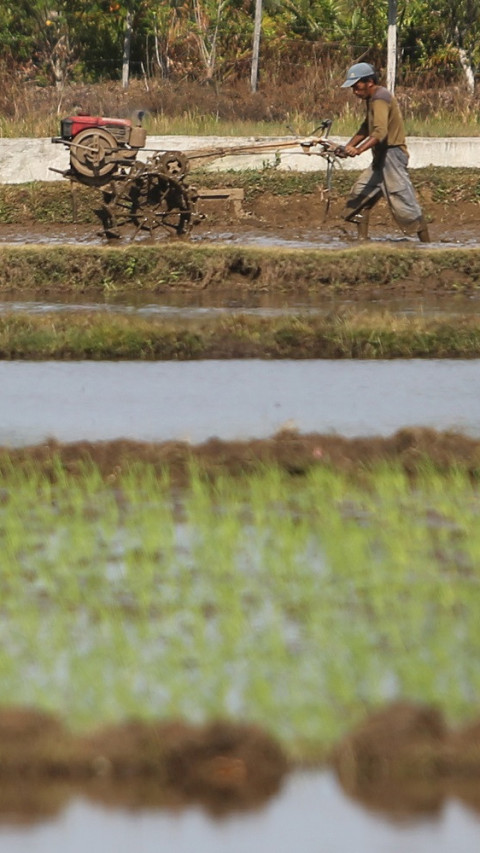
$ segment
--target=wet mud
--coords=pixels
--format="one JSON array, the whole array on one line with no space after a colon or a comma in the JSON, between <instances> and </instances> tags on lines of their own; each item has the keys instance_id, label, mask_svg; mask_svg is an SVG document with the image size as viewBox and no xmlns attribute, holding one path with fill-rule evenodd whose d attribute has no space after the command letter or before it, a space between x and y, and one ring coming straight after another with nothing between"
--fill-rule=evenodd
<instances>
[{"instance_id":1,"label":"wet mud","mask_svg":"<svg viewBox=\"0 0 480 853\"><path fill-rule=\"evenodd\" d=\"M342 214L344 199L335 196L327 209L324 194L320 190L308 196L294 196L282 197L265 194L258 197L240 220L228 220L232 227L227 231L219 232L218 215L214 210L209 213L205 221L193 235L195 240L217 240L267 246L272 245L311 248L343 248L358 245L356 226L343 222ZM432 247L480 246L480 213L478 204L467 202L449 205L425 199L424 210L428 222ZM417 237L404 233L393 220L385 202L381 201L371 213L368 243L372 245L390 243L400 246L420 245Z\"/></svg>"},{"instance_id":2,"label":"wet mud","mask_svg":"<svg viewBox=\"0 0 480 853\"><path fill-rule=\"evenodd\" d=\"M199 213L201 217L189 236L179 238L168 228L158 228L152 233L145 231L136 232L126 227L120 239L108 239L93 214L95 207L95 196L91 196L91 221L74 221L73 214L57 222L38 222L31 218L0 224L0 243L61 245L66 244L101 245L124 245L134 240L135 244L146 245L168 242L192 242L196 244L233 244L280 248L346 248L358 244L356 226L343 222L342 215L344 197L335 192L328 204L324 189L320 186L310 194L294 193L279 195L269 192L260 193L243 202L239 210L227 202L200 201ZM429 190L420 195L429 228L432 247L480 247L480 205L472 201L434 201ZM419 245L418 239L403 232L393 220L384 201L380 201L371 214L369 235L371 244L393 243L400 245Z\"/></svg>"},{"instance_id":3,"label":"wet mud","mask_svg":"<svg viewBox=\"0 0 480 853\"><path fill-rule=\"evenodd\" d=\"M480 722L476 721L454 730L449 729L440 711L436 708L420 706L405 702L397 702L372 714L334 748L331 761L344 792L365 807L396 817L423 814L434 815L439 814L446 800L451 797L461 800L473 810L480 814Z\"/></svg>"},{"instance_id":4,"label":"wet mud","mask_svg":"<svg viewBox=\"0 0 480 853\"><path fill-rule=\"evenodd\" d=\"M215 816L258 807L278 792L289 766L280 744L256 726L222 721L196 726L181 722L146 722L132 721L107 727L86 735L73 735L55 715L28 709L5 708L0 711L0 820L14 817L19 821L55 815L70 797L81 794L103 805L127 808L140 807L145 808L176 807L196 803Z\"/></svg>"}]
</instances>

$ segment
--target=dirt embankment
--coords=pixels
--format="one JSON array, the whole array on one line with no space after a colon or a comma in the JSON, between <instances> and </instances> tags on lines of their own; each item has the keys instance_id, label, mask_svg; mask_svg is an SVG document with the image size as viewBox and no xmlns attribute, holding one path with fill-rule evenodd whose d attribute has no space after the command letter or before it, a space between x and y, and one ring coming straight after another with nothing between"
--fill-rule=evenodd
<instances>
[{"instance_id":1,"label":"dirt embankment","mask_svg":"<svg viewBox=\"0 0 480 853\"><path fill-rule=\"evenodd\" d=\"M57 814L75 794L112 807L135 808L178 808L195 802L214 815L258 807L278 792L292 766L281 746L258 726L221 721L197 727L183 722L129 722L108 726L86 735L74 736L55 715L19 708L0 708L0 820L28 821ZM373 713L334 747L327 763L334 771L345 793L368 807L394 815L439 813L444 800L452 795L465 801L470 807L480 811L478 784L480 773L480 722L476 720L462 728L450 729L438 709L398 701Z\"/></svg>"},{"instance_id":2,"label":"dirt embankment","mask_svg":"<svg viewBox=\"0 0 480 853\"><path fill-rule=\"evenodd\" d=\"M146 465L159 474L167 470L172 484L185 485L189 483L192 466L203 476L213 481L217 475L242 476L273 465L294 476L306 475L315 466L327 466L335 470L361 476L363 471L386 465L398 466L411 475L426 469L446 472L461 470L476 479L480 476L480 440L455 432L441 432L428 428L404 428L389 437L370 437L348 438L338 435L304 434L284 429L268 439L254 439L242 441L223 441L215 437L202 444L193 445L180 441L158 443L138 442L121 439L96 443L82 442L64 444L51 440L35 446L16 448L0 448L0 473L34 466L42 475L55 480L63 470L73 475L93 466L110 483L133 465Z\"/></svg>"},{"instance_id":3,"label":"dirt embankment","mask_svg":"<svg viewBox=\"0 0 480 853\"><path fill-rule=\"evenodd\" d=\"M453 796L461 800L476 811L480 811L480 796L478 782L480 767L480 722L476 720L454 731L448 727L440 711L434 708L405 702L397 702L373 713L335 747L332 753L331 761L343 790L363 805L396 816L411 814L434 814L439 812L446 797Z\"/></svg>"},{"instance_id":4,"label":"dirt embankment","mask_svg":"<svg viewBox=\"0 0 480 853\"><path fill-rule=\"evenodd\" d=\"M179 244L173 242L152 246L130 244L126 247L46 246L5 246L0 249L0 292L6 295L48 297L82 294L97 300L111 293L119 295L188 293L195 294L207 291L221 298L232 298L237 295L269 293L295 297L302 294L343 295L358 299L434 294L438 296L460 293L476 294L480 286L480 248L447 249L422 247L415 245L364 244L336 251L330 249L265 247L234 245Z\"/></svg>"},{"instance_id":5,"label":"dirt embankment","mask_svg":"<svg viewBox=\"0 0 480 853\"><path fill-rule=\"evenodd\" d=\"M0 319L0 359L33 360L113 360L186 361L204 359L333 359L478 358L480 354L480 322L473 312L462 317L455 311L438 318L395 313L356 311L351 307L308 314L299 310L282 316L228 315L191 318L178 316L171 323L155 316L147 318L130 313L119 314L91 309L78 313L50 310L39 313L16 310L15 305L10 312L3 310ZM464 302L464 311L470 310L470 306Z\"/></svg>"},{"instance_id":6,"label":"dirt embankment","mask_svg":"<svg viewBox=\"0 0 480 853\"><path fill-rule=\"evenodd\" d=\"M257 806L277 793L288 768L288 761L281 747L257 726L219 721L202 726L196 726L181 722L148 722L132 721L104 727L85 735L74 735L55 715L24 708L0 708L0 818L14 814L24 818L56 813L72 795L80 793L104 804L128 807L177 807L197 802L216 815Z\"/></svg>"}]
</instances>

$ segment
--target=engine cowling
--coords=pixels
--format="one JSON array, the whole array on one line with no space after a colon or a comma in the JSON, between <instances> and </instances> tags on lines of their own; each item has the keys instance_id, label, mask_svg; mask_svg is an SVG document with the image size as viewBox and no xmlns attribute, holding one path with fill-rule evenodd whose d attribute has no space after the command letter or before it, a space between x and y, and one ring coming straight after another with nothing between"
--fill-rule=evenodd
<instances>
[{"instance_id":1,"label":"engine cowling","mask_svg":"<svg viewBox=\"0 0 480 853\"><path fill-rule=\"evenodd\" d=\"M138 149L144 147L146 140L146 131L139 125L134 125L130 119L126 119L94 116L81 113L61 120L61 136L51 141L65 143L70 149L70 167L80 180L101 181L113 176L117 171L135 160Z\"/></svg>"},{"instance_id":2,"label":"engine cowling","mask_svg":"<svg viewBox=\"0 0 480 853\"><path fill-rule=\"evenodd\" d=\"M93 116L82 114L65 118L61 120L61 139L67 141L73 140L77 134L84 130L96 128L100 128L114 137L118 144L123 144L138 148L144 147L146 138L146 131L141 126L134 126L131 120L127 119Z\"/></svg>"}]
</instances>

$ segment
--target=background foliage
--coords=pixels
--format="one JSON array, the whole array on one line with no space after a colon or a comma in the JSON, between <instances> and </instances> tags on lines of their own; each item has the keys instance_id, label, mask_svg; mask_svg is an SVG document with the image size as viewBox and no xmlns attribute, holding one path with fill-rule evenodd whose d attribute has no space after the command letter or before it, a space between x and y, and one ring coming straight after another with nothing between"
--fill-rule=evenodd
<instances>
[{"instance_id":1,"label":"background foliage","mask_svg":"<svg viewBox=\"0 0 480 853\"><path fill-rule=\"evenodd\" d=\"M248 77L250 66L254 11L254 0L14 0L0 5L0 63L3 70L23 80L63 86L67 80L96 82L109 79L118 79L121 73L126 21L133 23L130 62L131 74L149 79L155 78L225 81ZM315 62L345 66L348 62L363 59L382 67L385 63L388 0L264 0L261 47L261 68L263 75L274 72L282 65L291 76ZM413 78L433 76L444 81L461 80L466 62L475 74L480 62L480 3L476 0L398 0L399 83L408 83Z\"/></svg>"}]
</instances>

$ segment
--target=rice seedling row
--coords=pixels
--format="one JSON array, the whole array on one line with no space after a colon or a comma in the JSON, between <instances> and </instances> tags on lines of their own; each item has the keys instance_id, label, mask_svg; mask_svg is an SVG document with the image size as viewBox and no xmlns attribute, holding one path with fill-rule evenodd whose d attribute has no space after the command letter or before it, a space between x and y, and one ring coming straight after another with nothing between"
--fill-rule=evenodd
<instances>
[{"instance_id":1,"label":"rice seedling row","mask_svg":"<svg viewBox=\"0 0 480 853\"><path fill-rule=\"evenodd\" d=\"M93 466L74 476L58 467L52 479L33 467L4 471L0 485L0 534L3 544L0 577L0 673L3 705L27 705L63 714L79 731L101 721L181 717L196 722L222 717L259 722L299 757L320 754L373 706L400 697L440 705L453 722L470 716L479 696L480 676L475 663L480 649L479 605L480 499L476 485L460 470L445 474L427 470L412 482L398 466L378 467L358 480L321 466L296 479L273 467L239 478L221 475L210 483L192 466L188 487L180 489L146 465L135 465L105 480Z\"/></svg>"}]
</instances>

